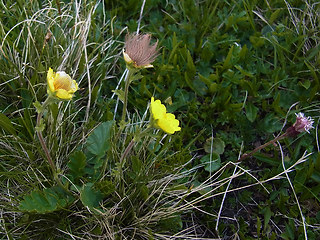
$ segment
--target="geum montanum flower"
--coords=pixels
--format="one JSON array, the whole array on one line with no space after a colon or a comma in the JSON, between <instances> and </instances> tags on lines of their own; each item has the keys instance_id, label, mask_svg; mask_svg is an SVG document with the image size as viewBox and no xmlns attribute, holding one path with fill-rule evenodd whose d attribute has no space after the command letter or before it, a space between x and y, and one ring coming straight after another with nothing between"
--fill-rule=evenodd
<instances>
[{"instance_id":1,"label":"geum montanum flower","mask_svg":"<svg viewBox=\"0 0 320 240\"><path fill-rule=\"evenodd\" d=\"M70 100L75 92L78 90L78 85L75 80L71 79L71 77L63 71L59 71L55 74L51 68L49 68L47 75L47 79L48 87L47 91L49 95L50 96L63 100Z\"/></svg>"},{"instance_id":2,"label":"geum montanum flower","mask_svg":"<svg viewBox=\"0 0 320 240\"><path fill-rule=\"evenodd\" d=\"M180 131L181 129L179 126L179 120L175 119L175 115L170 113L166 113L166 108L163 104L162 105L160 100L154 100L154 97L151 98L151 111L153 122L155 126L161 129L165 132L169 134L173 134L176 131Z\"/></svg>"},{"instance_id":3,"label":"geum montanum flower","mask_svg":"<svg viewBox=\"0 0 320 240\"><path fill-rule=\"evenodd\" d=\"M286 134L289 136L294 137L298 135L299 133L306 132L310 133L309 130L313 128L314 128L313 125L314 122L312 118L304 116L304 114L300 112L301 113L296 114L296 122L290 127L286 130Z\"/></svg>"},{"instance_id":4,"label":"geum montanum flower","mask_svg":"<svg viewBox=\"0 0 320 240\"><path fill-rule=\"evenodd\" d=\"M154 66L151 63L155 60L158 55L157 47L158 41L152 45L150 45L151 36L148 34L127 34L125 38L125 49L123 49L123 56L128 66L133 65L133 67L138 68L149 68Z\"/></svg>"}]
</instances>

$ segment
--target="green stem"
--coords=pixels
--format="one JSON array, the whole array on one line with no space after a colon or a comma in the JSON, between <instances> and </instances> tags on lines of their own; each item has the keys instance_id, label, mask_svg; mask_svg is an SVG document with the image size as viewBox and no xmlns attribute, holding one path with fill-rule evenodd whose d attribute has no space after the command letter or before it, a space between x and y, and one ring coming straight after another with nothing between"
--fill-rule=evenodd
<instances>
[{"instance_id":1,"label":"green stem","mask_svg":"<svg viewBox=\"0 0 320 240\"><path fill-rule=\"evenodd\" d=\"M122 116L121 120L124 121L125 121L126 117L127 110L127 106L128 96L129 86L131 82L131 78L133 74L133 70L129 68L127 68L128 72L125 79L125 83L124 96L123 107Z\"/></svg>"},{"instance_id":2,"label":"green stem","mask_svg":"<svg viewBox=\"0 0 320 240\"><path fill-rule=\"evenodd\" d=\"M251 156L258 151L266 147L271 144L275 143L275 142L283 139L288 136L287 132L277 137L262 145L254 149L254 150L247 154L243 154L239 160L237 161L241 161Z\"/></svg>"},{"instance_id":3,"label":"green stem","mask_svg":"<svg viewBox=\"0 0 320 240\"><path fill-rule=\"evenodd\" d=\"M45 154L48 161L50 167L53 173L54 177L58 184L64 188L64 187L57 175L57 173L55 165L51 157L49 150L46 145L46 143L43 137L41 127L40 128L42 116L45 109L52 101L53 100L49 97L48 97L43 104L41 108L41 111L38 112L37 121L37 125L36 132L42 148Z\"/></svg>"}]
</instances>

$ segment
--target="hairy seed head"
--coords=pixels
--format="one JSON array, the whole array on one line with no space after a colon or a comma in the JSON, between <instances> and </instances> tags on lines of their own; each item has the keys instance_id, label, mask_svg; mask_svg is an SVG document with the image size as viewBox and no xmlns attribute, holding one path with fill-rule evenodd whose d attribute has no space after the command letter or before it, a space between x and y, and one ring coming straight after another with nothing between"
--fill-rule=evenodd
<instances>
[{"instance_id":1,"label":"hairy seed head","mask_svg":"<svg viewBox=\"0 0 320 240\"><path fill-rule=\"evenodd\" d=\"M158 55L157 47L158 41L152 45L150 44L151 36L148 34L127 34L125 40L125 48L124 55L125 53L129 57L129 61L125 58L126 61L130 63L130 59L132 61L136 68L137 67L152 67L151 63L155 60Z\"/></svg>"}]
</instances>

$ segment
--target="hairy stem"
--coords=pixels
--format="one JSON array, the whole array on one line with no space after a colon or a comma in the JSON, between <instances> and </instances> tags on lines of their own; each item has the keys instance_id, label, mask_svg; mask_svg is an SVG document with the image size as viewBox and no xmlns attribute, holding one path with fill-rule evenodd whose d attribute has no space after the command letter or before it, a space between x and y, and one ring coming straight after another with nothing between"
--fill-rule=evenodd
<instances>
[{"instance_id":1,"label":"hairy stem","mask_svg":"<svg viewBox=\"0 0 320 240\"><path fill-rule=\"evenodd\" d=\"M122 162L126 157L129 153L134 145L135 142L133 138L126 148L120 159L120 163L122 163Z\"/></svg>"},{"instance_id":2,"label":"hairy stem","mask_svg":"<svg viewBox=\"0 0 320 240\"><path fill-rule=\"evenodd\" d=\"M262 145L256 148L252 151L250 153L244 154L243 154L239 160L240 161L241 161L247 158L252 156L253 154L262 149L268 146L269 145L274 143L285 138L285 136L286 138L288 134L287 132L277 137Z\"/></svg>"},{"instance_id":3,"label":"hairy stem","mask_svg":"<svg viewBox=\"0 0 320 240\"><path fill-rule=\"evenodd\" d=\"M42 148L45 154L50 167L54 176L54 178L60 186L64 188L64 187L57 175L57 173L55 165L51 157L49 150L46 145L46 143L44 139L42 134L41 123L42 116L45 109L49 104L52 101L50 97L48 97L44 103L43 103L41 111L38 112L37 121L37 125L36 132Z\"/></svg>"},{"instance_id":4,"label":"hairy stem","mask_svg":"<svg viewBox=\"0 0 320 240\"><path fill-rule=\"evenodd\" d=\"M47 147L41 131L37 130L36 132L42 148L44 151L49 164L53 172L57 172L55 170L55 166L52 159L49 151ZM37 126L40 126L41 116L42 118L42 113L39 113L37 119Z\"/></svg>"}]
</instances>

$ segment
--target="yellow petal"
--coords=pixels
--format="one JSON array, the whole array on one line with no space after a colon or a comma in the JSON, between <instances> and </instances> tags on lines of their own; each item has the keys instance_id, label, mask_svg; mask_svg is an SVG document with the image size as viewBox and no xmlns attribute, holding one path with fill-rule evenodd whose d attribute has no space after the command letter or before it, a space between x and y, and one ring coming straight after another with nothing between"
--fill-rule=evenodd
<instances>
[{"instance_id":1,"label":"yellow petal","mask_svg":"<svg viewBox=\"0 0 320 240\"><path fill-rule=\"evenodd\" d=\"M51 93L55 92L54 84L54 80L55 74L51 68L49 68L47 75L47 79L48 87L49 87L48 89Z\"/></svg>"},{"instance_id":2,"label":"yellow petal","mask_svg":"<svg viewBox=\"0 0 320 240\"><path fill-rule=\"evenodd\" d=\"M71 94L67 91L64 89L59 89L57 90L56 91L56 97L57 97L64 100L70 100L72 98L73 94Z\"/></svg>"},{"instance_id":3,"label":"yellow petal","mask_svg":"<svg viewBox=\"0 0 320 240\"><path fill-rule=\"evenodd\" d=\"M123 55L124 59L127 64L131 64L133 61L129 56L124 50L123 48Z\"/></svg>"},{"instance_id":4,"label":"yellow petal","mask_svg":"<svg viewBox=\"0 0 320 240\"><path fill-rule=\"evenodd\" d=\"M162 105L160 100L156 100L155 102L153 96L151 99L151 109L152 117L155 121L154 120L155 126L160 128L164 131L169 134L173 134L176 131L180 131L181 129L179 126L179 120L175 119L175 115L170 113L166 113L166 108L163 104Z\"/></svg>"},{"instance_id":5,"label":"yellow petal","mask_svg":"<svg viewBox=\"0 0 320 240\"><path fill-rule=\"evenodd\" d=\"M166 108L163 104L162 105L160 100L158 100L154 101L154 99L152 96L151 101L151 112L153 116L153 117L155 120L158 119L163 118L166 113Z\"/></svg>"},{"instance_id":6,"label":"yellow petal","mask_svg":"<svg viewBox=\"0 0 320 240\"><path fill-rule=\"evenodd\" d=\"M151 64L147 64L147 65L140 66L140 68L151 68L155 67Z\"/></svg>"},{"instance_id":7,"label":"yellow petal","mask_svg":"<svg viewBox=\"0 0 320 240\"><path fill-rule=\"evenodd\" d=\"M157 123L160 128L167 133L172 134L176 131L180 131L182 129L179 126L179 120L175 119L175 115L170 113L167 113L164 119L159 119Z\"/></svg>"},{"instance_id":8,"label":"yellow petal","mask_svg":"<svg viewBox=\"0 0 320 240\"><path fill-rule=\"evenodd\" d=\"M49 68L47 76L48 87L47 91L49 95L65 100L70 100L75 92L78 90L78 85L75 80L72 80L70 76L63 71L60 71L56 73L55 74L51 68Z\"/></svg>"},{"instance_id":9,"label":"yellow petal","mask_svg":"<svg viewBox=\"0 0 320 240\"><path fill-rule=\"evenodd\" d=\"M76 81L74 79L71 84L70 89L68 92L68 93L72 93L72 94L76 92L78 89L78 85Z\"/></svg>"}]
</instances>

